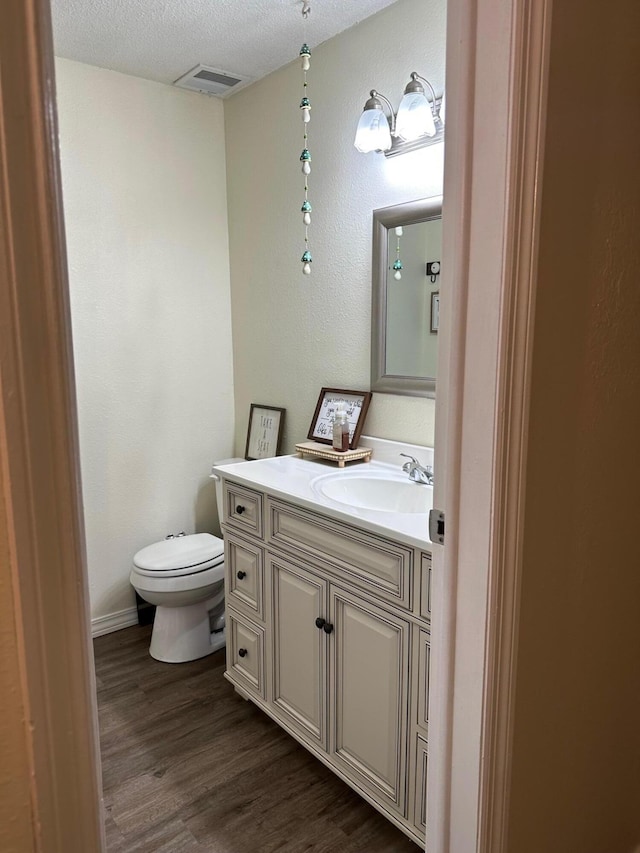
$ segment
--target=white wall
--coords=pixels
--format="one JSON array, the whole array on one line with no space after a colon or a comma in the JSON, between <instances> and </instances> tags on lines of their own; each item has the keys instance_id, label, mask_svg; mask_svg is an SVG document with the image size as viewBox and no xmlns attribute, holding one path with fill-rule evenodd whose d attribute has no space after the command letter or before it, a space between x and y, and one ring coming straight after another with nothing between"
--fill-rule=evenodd
<instances>
[{"instance_id":1,"label":"white wall","mask_svg":"<svg viewBox=\"0 0 640 853\"><path fill-rule=\"evenodd\" d=\"M208 476L212 460L231 455L233 427L233 394L223 108L220 101L137 78L65 60L56 61L63 184L79 415L81 455L92 617L101 617L130 608L135 600L127 578L135 550L174 531L216 530L215 493Z\"/></svg>"},{"instance_id":2,"label":"white wall","mask_svg":"<svg viewBox=\"0 0 640 853\"><path fill-rule=\"evenodd\" d=\"M387 95L396 107L412 70L429 78L439 94L444 89L445 3L438 0L402 0L382 12L313 50L313 21L307 26L313 51L308 92L312 104L309 145L313 160L308 192L313 209L310 234L314 268L311 277L302 276L300 258L304 249L300 207L304 197L299 158L303 145L299 104L302 93L302 76L298 60L242 91L225 103L236 403L236 451L244 450L250 402L286 407L284 446L289 452L297 440L305 439L321 386L360 389L370 388L370 330L372 213L373 209L442 193L443 145L388 160L379 154L361 155L353 146L355 127L371 87ZM419 443L433 443L433 400L375 394L365 430L377 436ZM292 58L297 55L300 44L292 44Z\"/></svg>"}]
</instances>

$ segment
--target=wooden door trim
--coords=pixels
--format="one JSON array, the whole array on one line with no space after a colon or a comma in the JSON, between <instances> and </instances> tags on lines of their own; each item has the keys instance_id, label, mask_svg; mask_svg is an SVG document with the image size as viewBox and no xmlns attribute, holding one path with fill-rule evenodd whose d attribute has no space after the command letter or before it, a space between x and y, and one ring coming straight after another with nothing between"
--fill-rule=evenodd
<instances>
[{"instance_id":1,"label":"wooden door trim","mask_svg":"<svg viewBox=\"0 0 640 853\"><path fill-rule=\"evenodd\" d=\"M433 548L433 681L439 686L431 693L427 849L459 853L504 851L510 778L511 718L514 700L526 438L528 424L529 358L536 280L537 212L546 98L545 93L551 0L511 0L498 4L488 0L462 0L448 5L447 58L447 134L443 215L444 231L440 321L442 357L439 361L435 468L447 474L436 480L434 504L446 510L447 546Z\"/></svg>"},{"instance_id":2,"label":"wooden door trim","mask_svg":"<svg viewBox=\"0 0 640 853\"><path fill-rule=\"evenodd\" d=\"M529 416L531 356L537 275L537 257L546 107L551 8L551 0L523 0L515 4L514 14L509 133L508 193L504 239L503 296L496 411L498 415L494 465L495 484L490 559L482 741L485 759L480 780L478 853L500 853L507 850L508 815L516 676L517 637L522 566L522 538L524 530L527 437Z\"/></svg>"},{"instance_id":3,"label":"wooden door trim","mask_svg":"<svg viewBox=\"0 0 640 853\"><path fill-rule=\"evenodd\" d=\"M54 71L50 14L47 0L7 0L0 6L0 323L0 484L6 504L9 539L9 571L15 593L16 630L21 659L22 700L26 709L25 734L30 750L34 848L42 852L91 853L103 850L97 720L86 574L67 276L57 144Z\"/></svg>"}]
</instances>

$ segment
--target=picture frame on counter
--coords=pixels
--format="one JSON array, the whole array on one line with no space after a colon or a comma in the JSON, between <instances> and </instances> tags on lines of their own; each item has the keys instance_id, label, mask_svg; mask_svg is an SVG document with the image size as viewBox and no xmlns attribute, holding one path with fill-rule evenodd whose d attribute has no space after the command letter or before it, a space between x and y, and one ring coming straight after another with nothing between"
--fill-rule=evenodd
<instances>
[{"instance_id":1,"label":"picture frame on counter","mask_svg":"<svg viewBox=\"0 0 640 853\"><path fill-rule=\"evenodd\" d=\"M280 453L282 441L284 419L286 410L282 408L252 403L250 408L245 455L245 459L250 461L274 457Z\"/></svg>"},{"instance_id":2,"label":"picture frame on counter","mask_svg":"<svg viewBox=\"0 0 640 853\"><path fill-rule=\"evenodd\" d=\"M349 449L356 449L363 430L365 420L372 395L370 391L358 391L328 388L322 388L319 397L308 434L308 439L324 444L332 444L333 421L337 405L342 403L347 415L349 427Z\"/></svg>"}]
</instances>

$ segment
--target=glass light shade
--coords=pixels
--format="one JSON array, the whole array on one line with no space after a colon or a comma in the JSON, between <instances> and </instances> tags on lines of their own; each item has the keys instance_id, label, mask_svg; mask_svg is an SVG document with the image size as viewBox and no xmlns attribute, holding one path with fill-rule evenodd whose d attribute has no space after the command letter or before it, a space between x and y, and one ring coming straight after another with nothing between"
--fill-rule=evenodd
<instances>
[{"instance_id":1,"label":"glass light shade","mask_svg":"<svg viewBox=\"0 0 640 853\"><path fill-rule=\"evenodd\" d=\"M431 137L437 133L430 103L424 94L420 92L412 92L404 95L399 107L396 119L396 134L406 141L413 141L424 135Z\"/></svg>"},{"instance_id":2,"label":"glass light shade","mask_svg":"<svg viewBox=\"0 0 640 853\"><path fill-rule=\"evenodd\" d=\"M359 120L354 143L356 149L362 153L368 153L374 151L385 151L391 148L392 140L388 121L383 111L378 108L364 110Z\"/></svg>"}]
</instances>

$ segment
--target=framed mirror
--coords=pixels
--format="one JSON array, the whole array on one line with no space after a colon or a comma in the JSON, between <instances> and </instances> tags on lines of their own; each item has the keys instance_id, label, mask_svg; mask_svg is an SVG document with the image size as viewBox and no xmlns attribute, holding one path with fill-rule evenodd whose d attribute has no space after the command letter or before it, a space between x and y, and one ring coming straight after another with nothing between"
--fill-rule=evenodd
<instances>
[{"instance_id":1,"label":"framed mirror","mask_svg":"<svg viewBox=\"0 0 640 853\"><path fill-rule=\"evenodd\" d=\"M373 214L372 333L371 390L381 392L417 396L435 397L439 316L439 290L442 237L442 196L375 210Z\"/></svg>"}]
</instances>

